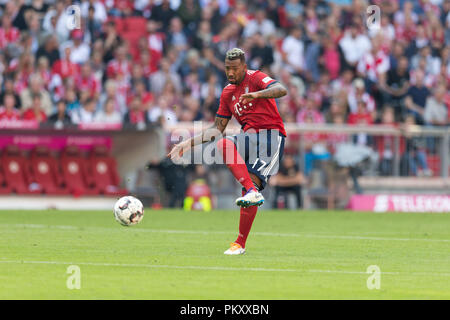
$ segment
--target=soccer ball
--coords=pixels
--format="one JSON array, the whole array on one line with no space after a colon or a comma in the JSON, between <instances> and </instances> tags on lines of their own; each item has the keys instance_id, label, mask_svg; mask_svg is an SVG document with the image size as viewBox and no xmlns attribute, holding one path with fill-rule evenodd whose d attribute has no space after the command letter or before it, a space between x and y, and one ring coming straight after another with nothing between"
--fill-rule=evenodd
<instances>
[{"instance_id":1,"label":"soccer ball","mask_svg":"<svg viewBox=\"0 0 450 320\"><path fill-rule=\"evenodd\" d=\"M129 226L138 224L142 219L144 214L144 210L143 205L140 200L132 196L125 196L116 201L114 207L114 214L115 218L121 225L125 226Z\"/></svg>"}]
</instances>

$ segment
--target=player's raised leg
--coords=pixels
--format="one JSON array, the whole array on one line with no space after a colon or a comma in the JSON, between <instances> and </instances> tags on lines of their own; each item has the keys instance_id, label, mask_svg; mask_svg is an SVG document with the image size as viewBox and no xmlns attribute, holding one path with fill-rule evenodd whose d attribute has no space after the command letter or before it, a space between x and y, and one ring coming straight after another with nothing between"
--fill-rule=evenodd
<instances>
[{"instance_id":1,"label":"player's raised leg","mask_svg":"<svg viewBox=\"0 0 450 320\"><path fill-rule=\"evenodd\" d=\"M264 197L262 195L254 186L246 165L244 161L238 151L234 142L226 138L222 138L217 144L218 148L222 154L224 162L238 182L243 186L246 191L244 195L236 200L236 205L243 207L258 206L262 205L264 201Z\"/></svg>"}]
</instances>

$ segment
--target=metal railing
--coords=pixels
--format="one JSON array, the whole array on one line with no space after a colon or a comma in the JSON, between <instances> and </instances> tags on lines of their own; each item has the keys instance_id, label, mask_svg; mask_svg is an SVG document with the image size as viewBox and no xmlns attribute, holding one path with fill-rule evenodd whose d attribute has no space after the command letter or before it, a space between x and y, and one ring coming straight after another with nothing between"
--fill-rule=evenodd
<instances>
[{"instance_id":1,"label":"metal railing","mask_svg":"<svg viewBox=\"0 0 450 320\"><path fill-rule=\"evenodd\" d=\"M332 137L337 134L342 135L348 135L350 143L358 135L366 135L370 137L391 137L393 141L392 156L392 176L401 176L401 163L404 151L409 151L407 141L413 138L423 138L425 141L425 148L432 150L432 155L439 160L440 164L439 173L434 175L444 178L449 178L450 154L450 127L407 126L397 126L399 127L380 125L363 126L355 125L315 124L303 124L289 123L285 125L288 136L287 141L296 135L298 139L298 151L300 167L304 171L305 165L303 156L307 151L308 135L314 134L323 135L323 141L327 142L327 137ZM199 124L187 123L182 122L165 128L168 135L176 130L188 130L192 132L199 128ZM226 134L233 134L240 131L240 127L235 125L229 125L226 130ZM203 123L201 127L206 128L210 124ZM375 152L377 152L375 145L371 145ZM433 146L427 144L432 142Z\"/></svg>"}]
</instances>

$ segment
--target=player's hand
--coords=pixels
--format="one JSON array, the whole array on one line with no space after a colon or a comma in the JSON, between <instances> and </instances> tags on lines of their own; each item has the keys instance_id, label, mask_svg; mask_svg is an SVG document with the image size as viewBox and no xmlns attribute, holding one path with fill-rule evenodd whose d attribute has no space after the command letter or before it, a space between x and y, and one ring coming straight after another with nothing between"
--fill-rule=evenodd
<instances>
[{"instance_id":1,"label":"player's hand","mask_svg":"<svg viewBox=\"0 0 450 320\"><path fill-rule=\"evenodd\" d=\"M179 161L185 152L190 149L191 145L190 141L188 139L187 141L183 141L175 145L172 149L167 156L174 162L178 160Z\"/></svg>"},{"instance_id":2,"label":"player's hand","mask_svg":"<svg viewBox=\"0 0 450 320\"><path fill-rule=\"evenodd\" d=\"M241 95L239 99L239 103L243 105L247 105L249 103L253 100L257 98L257 96L255 92L251 93L249 93Z\"/></svg>"}]
</instances>

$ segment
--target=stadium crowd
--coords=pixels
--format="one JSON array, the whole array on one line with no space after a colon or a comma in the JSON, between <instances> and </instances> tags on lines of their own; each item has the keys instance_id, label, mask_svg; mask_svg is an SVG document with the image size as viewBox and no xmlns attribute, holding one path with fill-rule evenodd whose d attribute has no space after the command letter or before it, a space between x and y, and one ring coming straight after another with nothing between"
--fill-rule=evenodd
<instances>
[{"instance_id":1,"label":"stadium crowd","mask_svg":"<svg viewBox=\"0 0 450 320\"><path fill-rule=\"evenodd\" d=\"M0 41L0 122L22 119L55 124L112 123L139 125L144 123L173 124L180 121L213 120L226 79L223 64L225 52L232 47L241 47L247 54L249 69L259 69L279 80L288 88L288 96L278 101L279 111L286 123L385 124L395 126L406 123L430 126L448 126L450 117L450 0L376 0L372 1L354 0L309 1L305 0L91 0L76 1L63 0L0 0L1 10ZM367 28L366 7L372 4L379 6L381 14L380 28ZM66 22L73 17L67 9L73 4L81 6L81 28L70 31ZM121 31L122 20L142 17L146 19L137 30ZM328 140L335 143L346 138L336 134ZM362 143L375 143L361 135L356 138ZM386 147L384 141L376 147L383 153ZM310 135L309 143L321 138Z\"/></svg>"}]
</instances>

